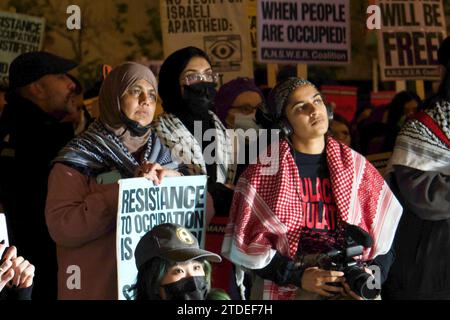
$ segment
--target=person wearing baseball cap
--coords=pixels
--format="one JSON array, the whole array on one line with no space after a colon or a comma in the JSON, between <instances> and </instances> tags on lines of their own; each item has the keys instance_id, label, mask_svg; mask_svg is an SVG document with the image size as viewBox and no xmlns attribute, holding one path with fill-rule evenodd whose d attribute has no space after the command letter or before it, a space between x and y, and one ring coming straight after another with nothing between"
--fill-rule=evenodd
<instances>
[{"instance_id":1,"label":"person wearing baseball cap","mask_svg":"<svg viewBox=\"0 0 450 320\"><path fill-rule=\"evenodd\" d=\"M61 148L73 138L74 132L72 123L60 121L77 108L74 98L75 83L65 74L77 66L75 62L44 51L22 53L9 65L9 87L6 93L6 105L0 117L0 200L7 215L12 237L11 241L37 268L33 292L33 299L56 299L56 278L57 270L55 246L48 233L44 213L47 190L47 181L51 162Z\"/></svg>"},{"instance_id":2,"label":"person wearing baseball cap","mask_svg":"<svg viewBox=\"0 0 450 320\"><path fill-rule=\"evenodd\" d=\"M137 281L133 289L135 293L136 300L203 300L208 299L229 300L228 294L210 287L211 267L209 262L222 262L221 257L214 253L201 249L195 236L187 229L179 225L167 223L156 226L142 237L135 250L135 260L138 271Z\"/></svg>"}]
</instances>

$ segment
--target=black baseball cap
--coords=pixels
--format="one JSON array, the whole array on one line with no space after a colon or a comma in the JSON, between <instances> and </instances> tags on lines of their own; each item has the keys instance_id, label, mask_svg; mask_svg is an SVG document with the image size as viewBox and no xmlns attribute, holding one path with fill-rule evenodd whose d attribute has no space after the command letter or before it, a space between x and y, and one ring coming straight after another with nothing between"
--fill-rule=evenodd
<instances>
[{"instance_id":1,"label":"black baseball cap","mask_svg":"<svg viewBox=\"0 0 450 320\"><path fill-rule=\"evenodd\" d=\"M45 51L35 51L21 54L13 60L9 68L9 88L12 89L20 88L33 82L48 74L64 74L73 69L77 66L77 62L63 58Z\"/></svg>"},{"instance_id":2,"label":"black baseball cap","mask_svg":"<svg viewBox=\"0 0 450 320\"><path fill-rule=\"evenodd\" d=\"M198 240L196 238L189 230L179 225L168 223L158 225L144 235L139 242L135 251L135 261L138 269L153 258L158 257L174 262L185 262L193 259L204 258L209 261L214 262L221 262L221 257L216 254L199 248Z\"/></svg>"}]
</instances>

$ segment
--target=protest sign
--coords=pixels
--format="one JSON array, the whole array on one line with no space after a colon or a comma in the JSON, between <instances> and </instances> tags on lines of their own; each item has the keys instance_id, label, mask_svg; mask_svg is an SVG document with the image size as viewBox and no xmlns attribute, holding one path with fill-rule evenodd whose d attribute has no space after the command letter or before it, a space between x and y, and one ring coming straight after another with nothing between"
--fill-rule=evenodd
<instances>
[{"instance_id":1,"label":"protest sign","mask_svg":"<svg viewBox=\"0 0 450 320\"><path fill-rule=\"evenodd\" d=\"M0 213L0 242L4 241L3 242L3 244L7 247L9 247L9 239L7 229L6 218L4 213Z\"/></svg>"},{"instance_id":2,"label":"protest sign","mask_svg":"<svg viewBox=\"0 0 450 320\"><path fill-rule=\"evenodd\" d=\"M329 64L346 64L350 63L351 50L349 0L306 0L302 1L290 0L281 1L275 0L260 0L257 9L258 61L262 62L277 63Z\"/></svg>"},{"instance_id":3,"label":"protest sign","mask_svg":"<svg viewBox=\"0 0 450 320\"><path fill-rule=\"evenodd\" d=\"M119 196L117 222L116 251L117 257L118 287L118 296L120 300L132 299L132 294L129 290L136 280L137 274L134 256L135 249L141 237L155 226L164 223L172 223L180 225L190 230L198 240L200 247L204 248L205 241L206 201L206 176L189 176L184 177L165 177L158 187L146 178L136 178L119 180Z\"/></svg>"},{"instance_id":4,"label":"protest sign","mask_svg":"<svg viewBox=\"0 0 450 320\"><path fill-rule=\"evenodd\" d=\"M388 105L392 100L393 99L397 92L395 91L379 91L377 92L371 92L370 95L370 104L375 107L379 107Z\"/></svg>"},{"instance_id":5,"label":"protest sign","mask_svg":"<svg viewBox=\"0 0 450 320\"><path fill-rule=\"evenodd\" d=\"M214 216L209 224L206 232L208 241L206 245L205 249L212 252L220 253L225 234L225 229L229 219L228 217ZM226 291L226 292L230 292L230 282L229 275L233 273L233 268L231 262L225 259L220 263L215 263L211 265L212 269L211 276L211 286L215 288L219 288Z\"/></svg>"},{"instance_id":6,"label":"protest sign","mask_svg":"<svg viewBox=\"0 0 450 320\"><path fill-rule=\"evenodd\" d=\"M352 122L354 115L356 111L357 103L357 87L324 85L321 88L321 94L326 98L326 102L330 104L334 104L333 112L338 114L344 117L350 122Z\"/></svg>"},{"instance_id":7,"label":"protest sign","mask_svg":"<svg viewBox=\"0 0 450 320\"><path fill-rule=\"evenodd\" d=\"M248 9L249 27L251 44L252 52L252 56L256 61L257 45L257 12L256 8L257 2L256 0L248 0Z\"/></svg>"},{"instance_id":8,"label":"protest sign","mask_svg":"<svg viewBox=\"0 0 450 320\"><path fill-rule=\"evenodd\" d=\"M437 64L437 51L446 34L445 16L441 0L417 0L413 1L395 0L379 0L377 3L380 8L381 18L381 27L378 32L378 52L382 81L397 80L440 80L440 74Z\"/></svg>"},{"instance_id":9,"label":"protest sign","mask_svg":"<svg viewBox=\"0 0 450 320\"><path fill-rule=\"evenodd\" d=\"M239 76L253 77L253 69L248 12L248 4L246 0L212 0L208 1L194 0L160 0L161 14L161 26L163 38L164 55L166 57L178 49L189 46L195 46L205 51L210 58L213 70L224 75L222 81L226 82Z\"/></svg>"},{"instance_id":10,"label":"protest sign","mask_svg":"<svg viewBox=\"0 0 450 320\"><path fill-rule=\"evenodd\" d=\"M45 27L45 19L26 15L6 12L0 12L0 85L7 86L8 82L8 72L10 64L17 56L23 53L33 51L38 51L42 49Z\"/></svg>"}]
</instances>

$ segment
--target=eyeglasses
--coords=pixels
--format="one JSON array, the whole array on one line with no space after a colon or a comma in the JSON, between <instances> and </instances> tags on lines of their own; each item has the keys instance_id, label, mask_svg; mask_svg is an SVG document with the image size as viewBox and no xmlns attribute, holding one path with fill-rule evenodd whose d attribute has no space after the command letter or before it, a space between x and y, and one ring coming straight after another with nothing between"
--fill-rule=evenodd
<instances>
[{"instance_id":1,"label":"eyeglasses","mask_svg":"<svg viewBox=\"0 0 450 320\"><path fill-rule=\"evenodd\" d=\"M191 73L186 75L182 78L182 82L186 85L190 85L202 82L209 82L218 83L220 77L219 73L212 72L208 72L206 73Z\"/></svg>"},{"instance_id":2,"label":"eyeglasses","mask_svg":"<svg viewBox=\"0 0 450 320\"><path fill-rule=\"evenodd\" d=\"M243 104L245 105L237 106L232 106L231 105L230 110L233 110L238 111L244 114L248 114L256 112L257 109L260 108L262 104L259 104L255 106L253 105L247 104Z\"/></svg>"},{"instance_id":3,"label":"eyeglasses","mask_svg":"<svg viewBox=\"0 0 450 320\"><path fill-rule=\"evenodd\" d=\"M128 89L127 92L129 94L136 98L140 98L140 97L144 92L144 91L141 87L137 86L136 86ZM157 99L157 96L153 90L149 90L146 95L146 96L150 103L156 103Z\"/></svg>"}]
</instances>

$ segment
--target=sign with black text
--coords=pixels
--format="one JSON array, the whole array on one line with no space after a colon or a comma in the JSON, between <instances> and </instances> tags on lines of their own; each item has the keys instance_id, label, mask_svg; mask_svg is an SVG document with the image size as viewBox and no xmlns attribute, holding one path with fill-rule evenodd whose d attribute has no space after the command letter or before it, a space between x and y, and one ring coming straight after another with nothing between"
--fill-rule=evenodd
<instances>
[{"instance_id":1,"label":"sign with black text","mask_svg":"<svg viewBox=\"0 0 450 320\"><path fill-rule=\"evenodd\" d=\"M248 15L248 5L247 0L214 0L210 1L196 0L160 0L161 16L161 26L163 38L164 55L166 57L176 50L189 46L195 46L205 51L210 58L213 71L223 74L223 83L240 76L253 77L252 53Z\"/></svg>"},{"instance_id":2,"label":"sign with black text","mask_svg":"<svg viewBox=\"0 0 450 320\"><path fill-rule=\"evenodd\" d=\"M137 272L134 256L135 249L141 237L155 226L164 223L174 223L189 229L198 240L200 247L204 248L205 243L206 195L206 176L186 176L182 177L165 177L160 185L156 186L146 178L135 178L119 180L119 196L117 222L116 251L117 255L118 289L119 300L132 300L131 286L136 282Z\"/></svg>"},{"instance_id":3,"label":"sign with black text","mask_svg":"<svg viewBox=\"0 0 450 320\"><path fill-rule=\"evenodd\" d=\"M45 29L45 19L26 15L6 12L0 12L0 85L8 86L8 72L10 64L17 56L25 52L38 51L42 49Z\"/></svg>"},{"instance_id":4,"label":"sign with black text","mask_svg":"<svg viewBox=\"0 0 450 320\"><path fill-rule=\"evenodd\" d=\"M350 20L350 8L348 0L306 0L302 1L292 0L262 0L257 2L257 11L258 61L262 62L281 63L324 64L349 64L351 57Z\"/></svg>"},{"instance_id":5,"label":"sign with black text","mask_svg":"<svg viewBox=\"0 0 450 320\"><path fill-rule=\"evenodd\" d=\"M381 28L378 32L378 51L382 81L397 80L439 80L441 76L437 64L437 51L446 34L445 15L441 0L417 0L413 1L395 0L379 0L377 3L380 9L381 17Z\"/></svg>"}]
</instances>

